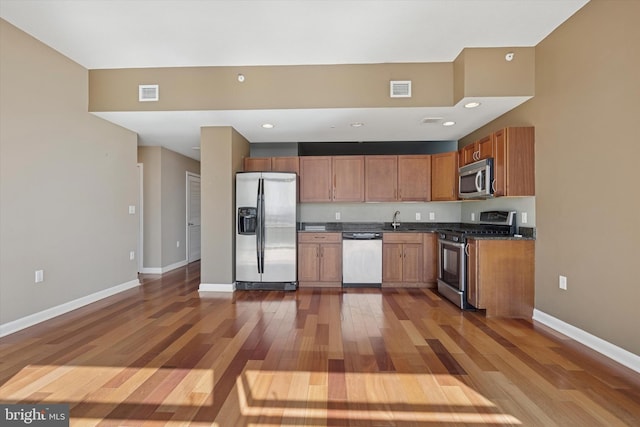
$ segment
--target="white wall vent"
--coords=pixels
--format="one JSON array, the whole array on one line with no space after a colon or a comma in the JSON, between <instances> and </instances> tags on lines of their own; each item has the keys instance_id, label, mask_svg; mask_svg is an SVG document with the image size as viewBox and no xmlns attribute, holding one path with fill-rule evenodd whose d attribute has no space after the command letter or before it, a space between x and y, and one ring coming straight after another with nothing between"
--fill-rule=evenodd
<instances>
[{"instance_id":1,"label":"white wall vent","mask_svg":"<svg viewBox=\"0 0 640 427\"><path fill-rule=\"evenodd\" d=\"M390 98L411 98L411 81L390 81Z\"/></svg>"},{"instance_id":2,"label":"white wall vent","mask_svg":"<svg viewBox=\"0 0 640 427\"><path fill-rule=\"evenodd\" d=\"M427 118L423 118L421 122L423 124L435 124L439 123L444 119L440 117L425 117Z\"/></svg>"},{"instance_id":3,"label":"white wall vent","mask_svg":"<svg viewBox=\"0 0 640 427\"><path fill-rule=\"evenodd\" d=\"M139 102L151 102L159 100L159 85L139 85Z\"/></svg>"}]
</instances>

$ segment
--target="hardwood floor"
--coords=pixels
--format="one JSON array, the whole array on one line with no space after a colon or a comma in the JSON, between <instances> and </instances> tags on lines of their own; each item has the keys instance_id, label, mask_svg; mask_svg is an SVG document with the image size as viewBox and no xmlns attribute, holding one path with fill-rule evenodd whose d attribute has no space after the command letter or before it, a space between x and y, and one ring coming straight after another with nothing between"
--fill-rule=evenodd
<instances>
[{"instance_id":1,"label":"hardwood floor","mask_svg":"<svg viewBox=\"0 0 640 427\"><path fill-rule=\"evenodd\" d=\"M0 339L0 403L69 403L72 425L129 426L391 426L640 426L640 375L546 328L521 320L487 319L480 313L462 312L430 289L306 289L288 293L247 291L232 294L198 293L199 263L163 275L142 277L142 286Z\"/></svg>"}]
</instances>

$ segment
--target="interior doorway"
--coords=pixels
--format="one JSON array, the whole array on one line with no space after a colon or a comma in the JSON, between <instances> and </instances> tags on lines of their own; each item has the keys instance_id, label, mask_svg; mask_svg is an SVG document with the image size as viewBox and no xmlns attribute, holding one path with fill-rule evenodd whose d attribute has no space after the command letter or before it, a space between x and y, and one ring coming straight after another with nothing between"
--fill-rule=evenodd
<instances>
[{"instance_id":1,"label":"interior doorway","mask_svg":"<svg viewBox=\"0 0 640 427\"><path fill-rule=\"evenodd\" d=\"M187 258L188 263L200 260L201 256L201 192L200 187L201 179L199 175L188 172L186 174L186 192L187 198L186 202L187 210L186 214Z\"/></svg>"}]
</instances>

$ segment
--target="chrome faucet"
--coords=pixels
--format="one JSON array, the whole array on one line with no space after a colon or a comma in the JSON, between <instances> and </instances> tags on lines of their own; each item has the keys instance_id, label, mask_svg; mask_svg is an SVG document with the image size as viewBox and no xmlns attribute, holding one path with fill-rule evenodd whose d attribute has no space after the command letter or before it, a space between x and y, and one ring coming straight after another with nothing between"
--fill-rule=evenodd
<instances>
[{"instance_id":1,"label":"chrome faucet","mask_svg":"<svg viewBox=\"0 0 640 427\"><path fill-rule=\"evenodd\" d=\"M393 216L392 222L391 224L394 230L400 225L400 222L398 221L398 217L400 213L400 211L395 211L394 215Z\"/></svg>"}]
</instances>

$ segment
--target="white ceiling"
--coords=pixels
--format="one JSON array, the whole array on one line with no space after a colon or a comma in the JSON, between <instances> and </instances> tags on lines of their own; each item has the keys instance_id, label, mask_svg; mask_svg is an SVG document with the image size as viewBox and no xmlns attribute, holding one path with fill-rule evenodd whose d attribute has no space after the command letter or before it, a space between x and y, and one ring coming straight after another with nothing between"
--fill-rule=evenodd
<instances>
[{"instance_id":1,"label":"white ceiling","mask_svg":"<svg viewBox=\"0 0 640 427\"><path fill-rule=\"evenodd\" d=\"M88 69L146 67L387 63L412 62L452 62L464 47L518 47L535 46L589 0L196 0L0 0L0 16ZM459 106L436 108L348 109L98 113L102 117L137 132L143 145L161 145L194 158L199 158L199 152L191 148L199 145L199 126L233 126L251 142L435 140L456 140L524 102L527 98L486 98L479 109L467 110ZM457 121L453 127L420 123L425 116ZM275 123L275 129L265 130L259 125L266 122ZM354 121L365 125L356 129L348 125Z\"/></svg>"}]
</instances>

